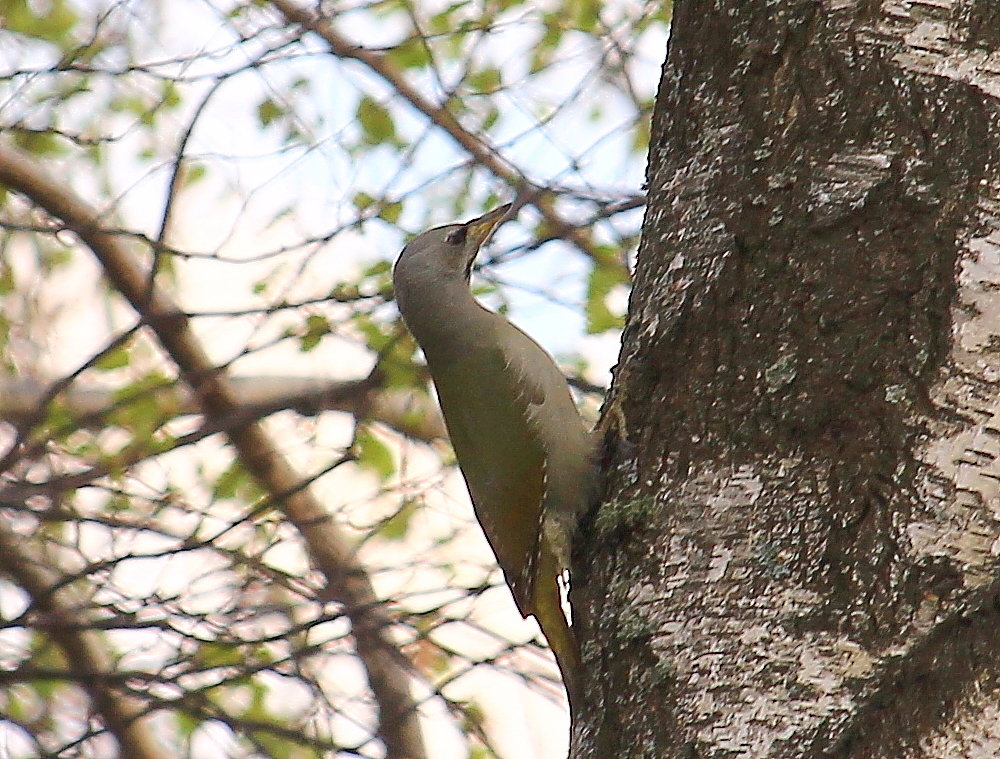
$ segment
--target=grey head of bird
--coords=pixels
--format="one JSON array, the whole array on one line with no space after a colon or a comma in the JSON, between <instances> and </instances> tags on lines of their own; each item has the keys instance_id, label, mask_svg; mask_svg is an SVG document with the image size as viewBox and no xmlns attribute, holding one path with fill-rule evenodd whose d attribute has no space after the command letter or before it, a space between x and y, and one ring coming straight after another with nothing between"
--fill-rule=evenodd
<instances>
[{"instance_id":1,"label":"grey head of bird","mask_svg":"<svg viewBox=\"0 0 1000 759\"><path fill-rule=\"evenodd\" d=\"M396 297L401 309L405 311L407 300L431 292L435 289L459 283L468 284L474 261L482 245L494 230L506 217L513 204L505 204L477 218L463 224L451 224L434 228L417 235L405 246L396 263L393 273Z\"/></svg>"}]
</instances>

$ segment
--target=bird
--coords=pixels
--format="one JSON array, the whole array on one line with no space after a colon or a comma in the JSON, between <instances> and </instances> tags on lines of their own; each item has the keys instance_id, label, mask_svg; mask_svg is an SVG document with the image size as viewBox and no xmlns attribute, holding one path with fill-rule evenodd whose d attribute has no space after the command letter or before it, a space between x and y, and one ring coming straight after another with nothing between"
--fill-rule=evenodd
<instances>
[{"instance_id":1,"label":"bird","mask_svg":"<svg viewBox=\"0 0 1000 759\"><path fill-rule=\"evenodd\" d=\"M448 433L480 524L500 566L522 617L535 617L552 650L563 679L571 714L581 698L582 663L578 641L563 609L561 584L568 576L573 537L583 511L587 508L595 477L594 438L580 414L563 373L545 349L505 317L482 306L470 291L472 266L483 244L506 218L513 204L505 204L471 221L436 227L414 237L403 249L393 269L394 297L403 320L422 350L435 388Z\"/></svg>"}]
</instances>

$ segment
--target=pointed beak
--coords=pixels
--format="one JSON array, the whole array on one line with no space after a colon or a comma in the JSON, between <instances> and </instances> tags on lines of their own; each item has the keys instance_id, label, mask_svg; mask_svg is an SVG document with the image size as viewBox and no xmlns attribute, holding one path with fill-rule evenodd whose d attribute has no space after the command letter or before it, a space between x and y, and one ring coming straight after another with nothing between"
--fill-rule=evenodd
<instances>
[{"instance_id":1,"label":"pointed beak","mask_svg":"<svg viewBox=\"0 0 1000 759\"><path fill-rule=\"evenodd\" d=\"M505 219L513 204L508 203L490 211L482 216L470 221L466 224L469 236L476 242L475 249L477 249L488 239L491 234Z\"/></svg>"}]
</instances>

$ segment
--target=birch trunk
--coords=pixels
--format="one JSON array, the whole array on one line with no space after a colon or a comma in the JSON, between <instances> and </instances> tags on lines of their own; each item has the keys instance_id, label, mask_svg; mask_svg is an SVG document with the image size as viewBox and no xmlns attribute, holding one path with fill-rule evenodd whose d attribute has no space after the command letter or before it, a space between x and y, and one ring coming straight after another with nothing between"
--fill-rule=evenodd
<instances>
[{"instance_id":1,"label":"birch trunk","mask_svg":"<svg viewBox=\"0 0 1000 759\"><path fill-rule=\"evenodd\" d=\"M575 727L573 757L994 757L1000 755L1000 561L1000 117L1000 7L992 0L687 0L678 3L654 118L647 214L627 326L611 399L605 409L608 494L581 538L576 601L589 677L588 698Z\"/></svg>"}]
</instances>

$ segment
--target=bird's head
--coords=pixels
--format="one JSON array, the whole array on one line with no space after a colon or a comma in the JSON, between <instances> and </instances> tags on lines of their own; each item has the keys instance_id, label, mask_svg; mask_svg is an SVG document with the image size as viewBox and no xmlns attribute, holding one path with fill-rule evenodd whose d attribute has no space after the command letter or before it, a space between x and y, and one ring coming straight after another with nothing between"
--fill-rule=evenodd
<instances>
[{"instance_id":1,"label":"bird's head","mask_svg":"<svg viewBox=\"0 0 1000 759\"><path fill-rule=\"evenodd\" d=\"M397 297L407 298L409 288L414 287L425 288L457 279L468 281L474 261L482 245L505 218L513 204L505 204L477 218L462 224L451 224L431 229L416 236L405 246L396 263L393 274Z\"/></svg>"}]
</instances>

